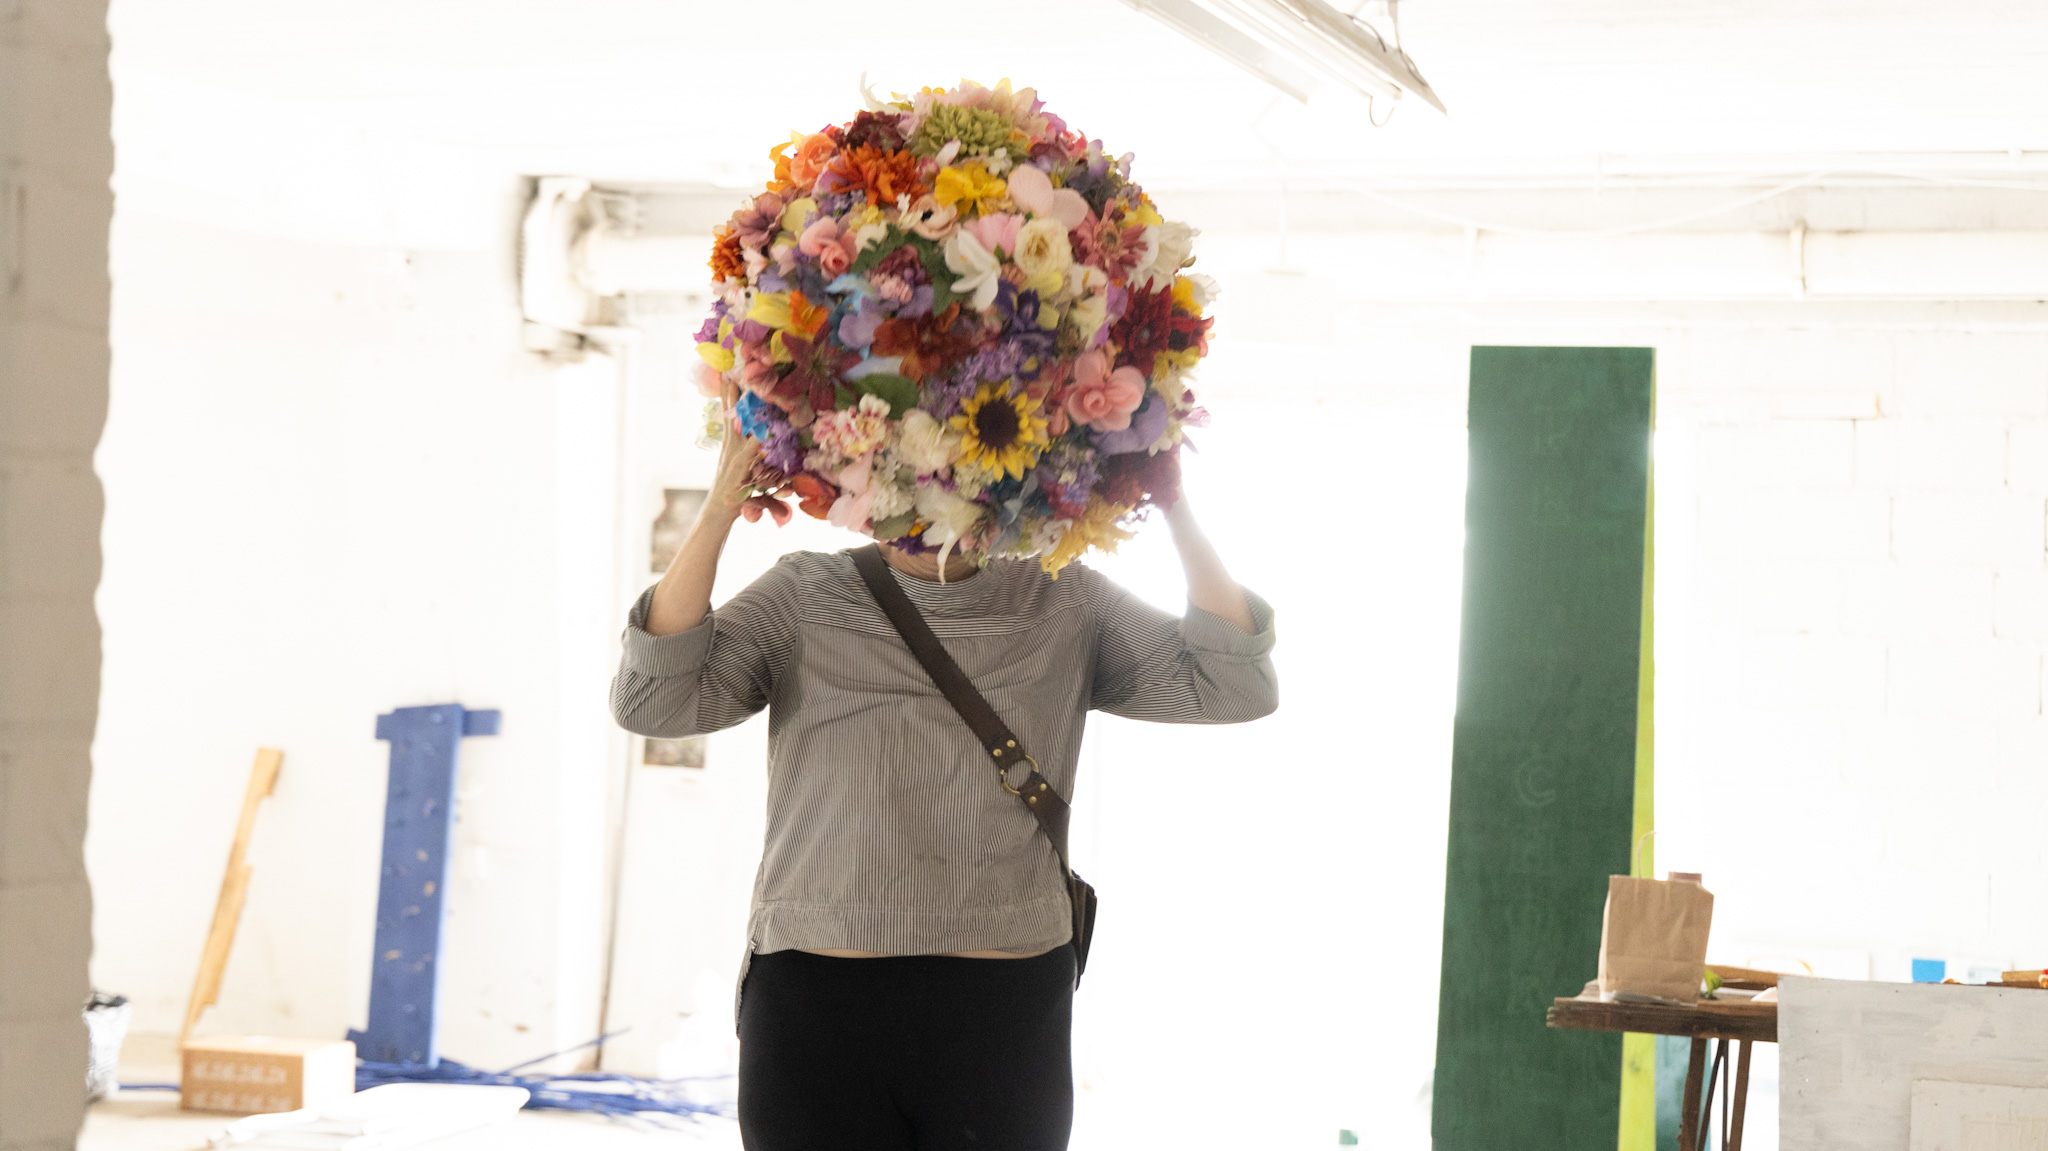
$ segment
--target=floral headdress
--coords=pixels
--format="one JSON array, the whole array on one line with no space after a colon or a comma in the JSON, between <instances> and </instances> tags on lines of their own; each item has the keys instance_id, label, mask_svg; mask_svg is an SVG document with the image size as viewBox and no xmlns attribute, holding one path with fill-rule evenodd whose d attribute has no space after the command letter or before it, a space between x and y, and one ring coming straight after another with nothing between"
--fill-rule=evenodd
<instances>
[{"instance_id":1,"label":"floral headdress","mask_svg":"<svg viewBox=\"0 0 2048 1151\"><path fill-rule=\"evenodd\" d=\"M1091 547L1111 551L1146 506L1170 507L1177 499L1183 427L1207 422L1184 377L1206 351L1212 283L1186 274L1195 229L1163 219L1129 176L1130 155L1115 159L1047 111L1032 90L962 84L870 106L852 120L775 146L770 184L717 231L710 262L717 301L698 335L707 395L737 384L739 428L762 445L746 512L787 522L791 496L807 513L909 550L1035 556L1051 574Z\"/></svg>"}]
</instances>

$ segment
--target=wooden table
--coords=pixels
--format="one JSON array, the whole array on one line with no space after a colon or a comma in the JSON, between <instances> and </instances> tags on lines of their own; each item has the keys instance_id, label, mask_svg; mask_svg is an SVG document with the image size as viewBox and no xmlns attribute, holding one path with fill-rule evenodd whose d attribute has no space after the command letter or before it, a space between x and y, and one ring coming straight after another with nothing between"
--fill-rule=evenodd
<instances>
[{"instance_id":1,"label":"wooden table","mask_svg":"<svg viewBox=\"0 0 2048 1151\"><path fill-rule=\"evenodd\" d=\"M1692 1040L1681 1118L1680 1151L1701 1151L1701 1135L1711 1114L1715 1083L1722 1087L1722 1147L1727 1151L1741 1151L1752 1043L1777 1041L1777 1003L1754 1003L1743 1000L1704 1000L1690 1007L1604 1002L1592 998L1557 998L1546 1012L1546 1024L1552 1028L1686 1036ZM1731 1106L1726 1072L1730 1042L1739 1044ZM1710 1067L1707 1054L1709 1040L1718 1042Z\"/></svg>"}]
</instances>

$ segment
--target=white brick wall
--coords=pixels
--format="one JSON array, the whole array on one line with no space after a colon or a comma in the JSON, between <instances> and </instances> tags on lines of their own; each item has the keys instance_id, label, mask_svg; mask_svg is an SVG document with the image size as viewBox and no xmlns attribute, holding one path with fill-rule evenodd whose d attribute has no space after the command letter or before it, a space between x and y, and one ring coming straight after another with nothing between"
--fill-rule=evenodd
<instances>
[{"instance_id":1,"label":"white brick wall","mask_svg":"<svg viewBox=\"0 0 2048 1151\"><path fill-rule=\"evenodd\" d=\"M1659 798L1660 866L1704 870L1718 891L1716 952L1736 963L1758 951L1868 951L1878 978L1903 978L1910 955L1976 957L2048 965L2048 917L2038 880L2048 856L2048 720L2042 714L2048 660L2048 335L1873 330L1687 333L1663 349L1665 428L1695 423L1682 473L1660 460L1660 494L1697 508L1696 528L1669 508L1659 518ZM1798 419L1770 394L1824 395L1836 389L1866 389L1877 397L1869 419ZM1728 393L1759 394L1758 403L1729 403Z\"/></svg>"},{"instance_id":2,"label":"white brick wall","mask_svg":"<svg viewBox=\"0 0 2048 1151\"><path fill-rule=\"evenodd\" d=\"M85 1038L80 1012L87 990L91 905L82 858L92 738L98 703L101 639L93 601L100 568L101 491L91 461L106 408L110 143L105 0L26 0L0 8L0 1150L71 1148L82 1117Z\"/></svg>"}]
</instances>

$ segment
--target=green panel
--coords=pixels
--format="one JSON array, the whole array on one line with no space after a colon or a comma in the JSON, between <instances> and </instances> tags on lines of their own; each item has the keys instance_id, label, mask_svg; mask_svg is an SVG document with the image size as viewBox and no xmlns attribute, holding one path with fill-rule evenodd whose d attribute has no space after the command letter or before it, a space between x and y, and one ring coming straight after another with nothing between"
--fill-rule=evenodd
<instances>
[{"instance_id":1,"label":"green panel","mask_svg":"<svg viewBox=\"0 0 2048 1151\"><path fill-rule=\"evenodd\" d=\"M1434 1106L1434 1141L1439 1151L1587 1151L1616 1145L1621 1036L1549 1030L1543 1012L1552 997L1576 993L1595 972L1607 875L1628 873L1636 773L1653 363L1650 349L1479 347L1472 353L1465 572Z\"/></svg>"}]
</instances>

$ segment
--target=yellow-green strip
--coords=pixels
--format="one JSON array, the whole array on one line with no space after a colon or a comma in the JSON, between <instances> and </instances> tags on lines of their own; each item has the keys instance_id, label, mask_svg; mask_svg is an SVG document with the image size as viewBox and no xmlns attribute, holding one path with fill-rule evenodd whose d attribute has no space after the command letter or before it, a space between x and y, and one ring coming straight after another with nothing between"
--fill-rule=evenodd
<instances>
[{"instance_id":1,"label":"yellow-green strip","mask_svg":"<svg viewBox=\"0 0 2048 1151\"><path fill-rule=\"evenodd\" d=\"M1655 839L1643 840L1654 828L1654 576L1655 460L1653 451L1649 465L1649 488L1646 508L1639 659L1639 682L1636 736L1631 875L1654 878ZM1656 1107L1655 1036L1643 1034L1625 1034L1623 1041L1619 1118L1618 1151L1656 1151ZM1650 420L1653 437L1656 424L1656 397L1653 383Z\"/></svg>"}]
</instances>

